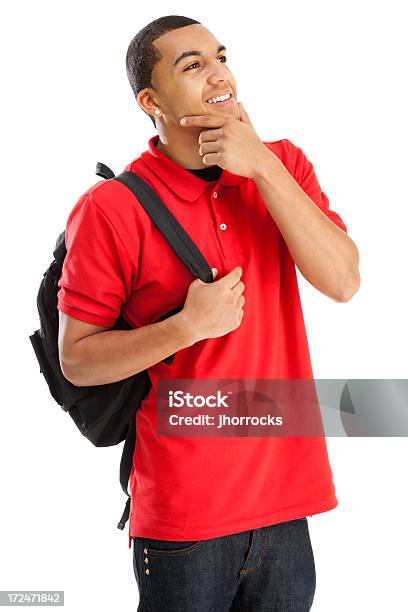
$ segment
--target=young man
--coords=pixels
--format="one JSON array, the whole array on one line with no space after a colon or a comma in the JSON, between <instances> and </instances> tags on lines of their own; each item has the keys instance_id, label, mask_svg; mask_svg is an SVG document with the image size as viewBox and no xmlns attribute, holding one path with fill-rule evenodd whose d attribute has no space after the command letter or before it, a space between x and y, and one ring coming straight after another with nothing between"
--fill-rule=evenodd
<instances>
[{"instance_id":1,"label":"young man","mask_svg":"<svg viewBox=\"0 0 408 612\"><path fill-rule=\"evenodd\" d=\"M127 51L127 73L139 107L150 116L159 134L149 140L147 150L125 167L139 175L155 189L213 267L214 279L210 284L194 279L126 188L116 181L100 181L83 194L69 215L66 234L67 252L59 292L61 365L66 377L78 386L118 381L148 367L153 387L137 413L137 439L130 485L131 499L129 546L134 543L134 570L140 593L139 610L167 612L249 610L305 611L311 608L315 590L315 567L306 516L330 510L338 505L324 437L168 437L158 436L156 406L158 380L162 378L313 379L294 265L318 290L338 302L348 301L359 287L358 251L339 215L329 208L327 196L322 192L312 166L301 149L286 139L272 142L260 141L242 104L237 101L237 89L222 43L198 21L180 16L168 16L151 22L134 37ZM130 331L111 330L123 304L123 315L136 328ZM183 310L163 321L156 322L161 316L182 303ZM162 360L175 353L171 365Z\"/></svg>"}]
</instances>

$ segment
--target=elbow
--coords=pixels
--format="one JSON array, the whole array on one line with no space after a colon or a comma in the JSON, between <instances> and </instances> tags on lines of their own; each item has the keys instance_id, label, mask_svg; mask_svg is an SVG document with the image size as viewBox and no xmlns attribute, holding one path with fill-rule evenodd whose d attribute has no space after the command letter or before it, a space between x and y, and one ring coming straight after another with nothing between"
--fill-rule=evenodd
<instances>
[{"instance_id":1,"label":"elbow","mask_svg":"<svg viewBox=\"0 0 408 612\"><path fill-rule=\"evenodd\" d=\"M60 356L60 365L61 371L66 380L73 385L79 387L86 386L88 385L84 382L83 375L81 377L81 371L78 365L74 365L66 361Z\"/></svg>"},{"instance_id":2,"label":"elbow","mask_svg":"<svg viewBox=\"0 0 408 612\"><path fill-rule=\"evenodd\" d=\"M349 255L347 265L345 262L343 267L337 275L337 278L342 280L338 284L338 290L335 297L335 301L344 303L350 301L352 297L356 294L360 287L361 283L361 279L359 271L359 267L360 259L359 252L355 243L351 241L352 242L351 255Z\"/></svg>"},{"instance_id":3,"label":"elbow","mask_svg":"<svg viewBox=\"0 0 408 612\"><path fill-rule=\"evenodd\" d=\"M333 299L337 302L344 303L350 301L352 297L356 294L359 289L361 285L361 279L358 268L357 268L354 273L350 275L345 279L336 295Z\"/></svg>"}]
</instances>

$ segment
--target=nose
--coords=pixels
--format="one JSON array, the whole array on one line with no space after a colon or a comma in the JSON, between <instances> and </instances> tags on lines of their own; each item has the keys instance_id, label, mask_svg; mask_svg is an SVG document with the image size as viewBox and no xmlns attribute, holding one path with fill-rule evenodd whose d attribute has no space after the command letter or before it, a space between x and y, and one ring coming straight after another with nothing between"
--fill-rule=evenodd
<instances>
[{"instance_id":1,"label":"nose","mask_svg":"<svg viewBox=\"0 0 408 612\"><path fill-rule=\"evenodd\" d=\"M227 72L222 62L216 60L211 63L211 67L209 68L208 81L211 84L226 80Z\"/></svg>"}]
</instances>

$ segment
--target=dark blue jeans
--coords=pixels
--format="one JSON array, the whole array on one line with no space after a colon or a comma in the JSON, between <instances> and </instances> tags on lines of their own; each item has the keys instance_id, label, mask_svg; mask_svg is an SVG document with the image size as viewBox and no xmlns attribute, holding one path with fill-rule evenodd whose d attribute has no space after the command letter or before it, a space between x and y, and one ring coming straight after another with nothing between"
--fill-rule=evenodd
<instances>
[{"instance_id":1,"label":"dark blue jeans","mask_svg":"<svg viewBox=\"0 0 408 612\"><path fill-rule=\"evenodd\" d=\"M140 597L138 612L306 612L311 609L316 585L315 565L307 517L242 532L200 541L169 541L138 537L133 537L133 564Z\"/></svg>"}]
</instances>

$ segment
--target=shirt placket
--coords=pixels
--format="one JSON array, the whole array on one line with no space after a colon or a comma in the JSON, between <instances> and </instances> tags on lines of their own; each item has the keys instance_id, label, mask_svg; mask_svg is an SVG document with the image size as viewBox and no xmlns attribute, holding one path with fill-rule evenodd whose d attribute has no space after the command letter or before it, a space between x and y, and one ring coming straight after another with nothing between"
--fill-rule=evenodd
<instances>
[{"instance_id":1,"label":"shirt placket","mask_svg":"<svg viewBox=\"0 0 408 612\"><path fill-rule=\"evenodd\" d=\"M229 219L230 212L223 196L224 190L222 190L220 184L216 184L211 191L210 196L211 204L215 221L215 231L222 255L224 259L228 259L234 252L234 235L233 225L230 218Z\"/></svg>"}]
</instances>

